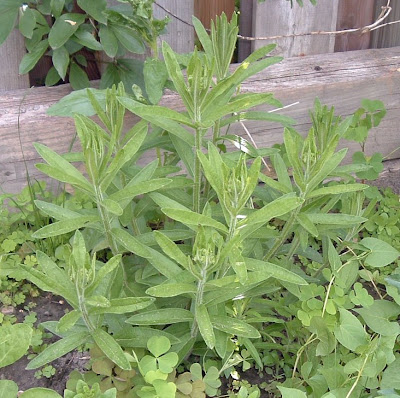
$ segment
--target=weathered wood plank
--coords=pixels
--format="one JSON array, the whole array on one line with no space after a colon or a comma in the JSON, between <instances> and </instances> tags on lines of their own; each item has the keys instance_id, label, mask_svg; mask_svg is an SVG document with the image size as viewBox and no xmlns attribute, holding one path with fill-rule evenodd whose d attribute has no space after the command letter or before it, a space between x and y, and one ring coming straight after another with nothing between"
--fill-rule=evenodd
<instances>
[{"instance_id":1,"label":"weathered wood plank","mask_svg":"<svg viewBox=\"0 0 400 398\"><path fill-rule=\"evenodd\" d=\"M336 28L338 5L338 0L318 0L317 5L313 6L309 1L304 1L304 7L295 6L291 8L290 2L285 0L258 2L258 0L253 0L253 37L266 37L280 35L285 35L306 33L314 31L334 31ZM257 40L253 42L253 50L272 42L277 44L276 54L286 57L291 57L305 55L319 54L333 52L335 40L334 36L325 35L321 36L313 35L315 36L304 36L284 38L269 41L263 40Z\"/></svg>"},{"instance_id":2,"label":"weathered wood plank","mask_svg":"<svg viewBox=\"0 0 400 398\"><path fill-rule=\"evenodd\" d=\"M337 114L345 116L350 114L358 108L362 98L381 99L386 105L388 112L380 127L373 132L366 147L369 154L378 151L386 155L400 145L400 137L398 130L400 118L400 47L388 49L366 50L287 59L250 79L242 85L243 92L271 92L286 105L299 101L297 105L284 109L281 113L297 119L296 128L304 134L310 127L308 112L312 107L315 97L319 97L322 102L336 107ZM0 184L5 191L15 192L25 184L25 171L22 159L20 141L32 177L39 177L40 173L32 165L40 160L32 145L35 142L41 142L62 153L67 152L75 135L73 122L70 118L52 117L46 115L46 109L70 92L69 85L50 88L38 88L5 92L0 95ZM269 146L282 141L282 127L276 124L247 121L246 125L259 146ZM177 110L183 110L182 105L175 94L167 93L161 103ZM230 133L245 134L239 126L231 126ZM132 125L136 120L132 115L127 117L126 126ZM351 150L359 150L358 146L351 144ZM391 157L400 157L398 152ZM18 115L20 128L18 130Z\"/></svg>"},{"instance_id":3,"label":"weathered wood plank","mask_svg":"<svg viewBox=\"0 0 400 398\"><path fill-rule=\"evenodd\" d=\"M194 28L171 16L156 4L154 4L154 17L158 19L162 19L166 16L170 16L170 21L167 27L167 33L161 36L161 40L167 41L174 51L181 53L186 53L194 50ZM157 3L184 21L191 23L191 18L194 13L194 0L158 0Z\"/></svg>"},{"instance_id":4,"label":"weathered wood plank","mask_svg":"<svg viewBox=\"0 0 400 398\"><path fill-rule=\"evenodd\" d=\"M375 0L340 0L339 4L336 29L341 30L364 27L372 23L373 21L375 6ZM355 33L340 35L336 36L335 45L335 51L350 51L355 50L368 49L370 45L370 32L362 34Z\"/></svg>"},{"instance_id":5,"label":"weathered wood plank","mask_svg":"<svg viewBox=\"0 0 400 398\"><path fill-rule=\"evenodd\" d=\"M24 38L18 30L14 29L4 43L0 47L0 91L27 88L29 87L29 75L19 75L18 71L19 69L19 63L26 52L24 42Z\"/></svg>"}]
</instances>

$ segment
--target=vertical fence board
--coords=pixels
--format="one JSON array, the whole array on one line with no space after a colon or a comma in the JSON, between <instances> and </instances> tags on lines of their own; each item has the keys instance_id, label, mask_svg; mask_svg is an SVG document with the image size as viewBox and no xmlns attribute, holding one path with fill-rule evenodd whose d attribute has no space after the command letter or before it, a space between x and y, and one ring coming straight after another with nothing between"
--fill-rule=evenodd
<instances>
[{"instance_id":1,"label":"vertical fence board","mask_svg":"<svg viewBox=\"0 0 400 398\"><path fill-rule=\"evenodd\" d=\"M241 1L240 5L239 28L240 34L243 36L252 36L253 12L253 1L251 0L244 1ZM251 41L241 40L239 38L238 45L238 62L242 62L251 52L251 48L252 46Z\"/></svg>"},{"instance_id":2,"label":"vertical fence board","mask_svg":"<svg viewBox=\"0 0 400 398\"><path fill-rule=\"evenodd\" d=\"M313 6L308 0L303 1L305 6L301 7L296 4L291 8L290 2L285 0L270 0L260 3L256 0L253 0L253 36L258 37L264 37L293 34L298 34L321 30L328 31L334 31L336 27L338 7L338 0L318 0L317 5ZM290 57L302 55L309 55L333 52L335 40L334 36L326 35L314 35L310 36L304 36L283 38L272 40L257 40L253 42L253 51L267 44L272 42L277 44L276 54L286 57Z\"/></svg>"},{"instance_id":3,"label":"vertical fence board","mask_svg":"<svg viewBox=\"0 0 400 398\"><path fill-rule=\"evenodd\" d=\"M396 46L400 46L400 24L393 24L376 30L372 32L371 44L371 48L387 48ZM392 10L385 22L391 22L400 19L400 1L397 0L390 3ZM376 0L375 15L375 19L378 17L381 11L381 7L387 5L387 0Z\"/></svg>"},{"instance_id":4,"label":"vertical fence board","mask_svg":"<svg viewBox=\"0 0 400 398\"><path fill-rule=\"evenodd\" d=\"M170 15L156 4L154 4L154 15L157 19L161 19L166 16L170 16L170 21L167 27L167 33L161 36L162 40L167 41L174 51L181 53L189 52L193 51L194 45L194 31L193 27L177 19ZM194 13L194 0L158 0L157 3L162 6L173 14L177 16L182 20L191 23L192 16Z\"/></svg>"},{"instance_id":5,"label":"vertical fence board","mask_svg":"<svg viewBox=\"0 0 400 398\"><path fill-rule=\"evenodd\" d=\"M210 24L211 20L215 19L215 15L219 15L223 12L230 18L235 9L235 0L195 0L194 9L195 14L201 21L206 28L210 28ZM250 0L242 0L245 1L252 1Z\"/></svg>"},{"instance_id":6,"label":"vertical fence board","mask_svg":"<svg viewBox=\"0 0 400 398\"><path fill-rule=\"evenodd\" d=\"M18 71L19 69L19 63L26 52L23 37L18 30L15 29L4 43L0 47L0 91L15 89L29 88L29 75L19 75Z\"/></svg>"},{"instance_id":7,"label":"vertical fence board","mask_svg":"<svg viewBox=\"0 0 400 398\"><path fill-rule=\"evenodd\" d=\"M340 0L339 3L337 23L337 30L341 30L364 27L372 23L373 21L375 5L375 0ZM362 34L358 33L352 33L336 36L335 47L336 52L356 50L369 49L371 34L367 33Z\"/></svg>"}]
</instances>

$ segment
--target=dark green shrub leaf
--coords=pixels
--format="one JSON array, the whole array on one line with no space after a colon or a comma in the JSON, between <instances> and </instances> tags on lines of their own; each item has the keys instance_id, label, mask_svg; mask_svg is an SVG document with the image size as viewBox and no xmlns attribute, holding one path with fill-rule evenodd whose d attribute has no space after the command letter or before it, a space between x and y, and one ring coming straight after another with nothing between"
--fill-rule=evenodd
<instances>
[{"instance_id":1,"label":"dark green shrub leaf","mask_svg":"<svg viewBox=\"0 0 400 398\"><path fill-rule=\"evenodd\" d=\"M32 51L24 55L19 66L19 73L21 74L25 74L29 72L37 63L46 51L48 47L48 39L41 41L32 49Z\"/></svg>"},{"instance_id":2,"label":"dark green shrub leaf","mask_svg":"<svg viewBox=\"0 0 400 398\"><path fill-rule=\"evenodd\" d=\"M85 71L79 66L74 62L71 62L70 70L69 75L70 83L73 89L75 90L79 90L90 87L89 79Z\"/></svg>"},{"instance_id":3,"label":"dark green shrub leaf","mask_svg":"<svg viewBox=\"0 0 400 398\"><path fill-rule=\"evenodd\" d=\"M32 38L34 28L35 28L36 24L36 20L34 12L28 7L24 9L22 9L19 21L19 29L22 35L26 37L27 38Z\"/></svg>"},{"instance_id":4,"label":"dark green shrub leaf","mask_svg":"<svg viewBox=\"0 0 400 398\"><path fill-rule=\"evenodd\" d=\"M50 69L46 76L45 83L46 86L53 86L58 83L61 79L61 78L58 73L54 66L50 68Z\"/></svg>"},{"instance_id":5,"label":"dark green shrub leaf","mask_svg":"<svg viewBox=\"0 0 400 398\"><path fill-rule=\"evenodd\" d=\"M54 50L64 45L69 39L78 29L81 24L85 21L85 15L74 13L67 13L57 18L49 33L49 44Z\"/></svg>"},{"instance_id":6,"label":"dark green shrub leaf","mask_svg":"<svg viewBox=\"0 0 400 398\"><path fill-rule=\"evenodd\" d=\"M6 40L14 28L18 15L19 6L20 0L14 5L10 5L8 8L0 6L0 45Z\"/></svg>"},{"instance_id":7,"label":"dark green shrub leaf","mask_svg":"<svg viewBox=\"0 0 400 398\"><path fill-rule=\"evenodd\" d=\"M108 24L108 25L112 32L119 42L124 48L130 52L138 54L143 54L145 51L145 47L141 38L139 34L135 30L127 28L127 27L119 25L112 23Z\"/></svg>"},{"instance_id":8,"label":"dark green shrub leaf","mask_svg":"<svg viewBox=\"0 0 400 398\"><path fill-rule=\"evenodd\" d=\"M279 391L282 393L282 398L307 398L307 394L302 391L294 388L290 388L278 386Z\"/></svg>"},{"instance_id":9,"label":"dark green shrub leaf","mask_svg":"<svg viewBox=\"0 0 400 398\"><path fill-rule=\"evenodd\" d=\"M57 71L60 77L64 80L65 80L65 78L70 61L70 57L69 53L65 47L65 45L53 50L52 60L54 67Z\"/></svg>"},{"instance_id":10,"label":"dark green shrub leaf","mask_svg":"<svg viewBox=\"0 0 400 398\"><path fill-rule=\"evenodd\" d=\"M111 29L110 29L105 25L101 25L99 29L99 33L100 41L106 54L111 58L115 57L118 51L118 41ZM91 2L91 0L87 0L87 1Z\"/></svg>"},{"instance_id":11,"label":"dark green shrub leaf","mask_svg":"<svg viewBox=\"0 0 400 398\"><path fill-rule=\"evenodd\" d=\"M96 20L101 23L107 23L107 18L102 12L106 10L107 2L106 0L96 0L95 2L92 0L77 0L78 6L88 14Z\"/></svg>"}]
</instances>

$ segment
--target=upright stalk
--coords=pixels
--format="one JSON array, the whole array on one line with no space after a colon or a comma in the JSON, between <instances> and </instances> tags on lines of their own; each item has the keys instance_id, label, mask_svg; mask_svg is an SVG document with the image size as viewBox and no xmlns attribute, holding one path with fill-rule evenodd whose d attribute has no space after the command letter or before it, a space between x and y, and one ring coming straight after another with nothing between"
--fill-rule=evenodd
<instances>
[{"instance_id":1,"label":"upright stalk","mask_svg":"<svg viewBox=\"0 0 400 398\"><path fill-rule=\"evenodd\" d=\"M198 213L200 212L201 192L201 166L199 158L196 153L201 150L201 143L202 133L204 129L197 127L195 135L195 150L196 154L195 154L194 177L194 181L193 204L193 211Z\"/></svg>"}]
</instances>

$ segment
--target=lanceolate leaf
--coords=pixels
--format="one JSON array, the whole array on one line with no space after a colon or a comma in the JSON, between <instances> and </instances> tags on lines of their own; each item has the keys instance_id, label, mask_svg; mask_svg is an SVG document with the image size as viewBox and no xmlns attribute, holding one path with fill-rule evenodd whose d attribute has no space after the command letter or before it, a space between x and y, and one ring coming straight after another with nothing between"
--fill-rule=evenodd
<instances>
[{"instance_id":1,"label":"lanceolate leaf","mask_svg":"<svg viewBox=\"0 0 400 398\"><path fill-rule=\"evenodd\" d=\"M347 225L355 225L360 224L367 221L367 219L363 217L346 214L336 213L322 214L324 213L305 213L310 220L312 222L316 224L324 224Z\"/></svg>"},{"instance_id":2,"label":"lanceolate leaf","mask_svg":"<svg viewBox=\"0 0 400 398\"><path fill-rule=\"evenodd\" d=\"M32 70L33 68L46 51L48 47L48 40L46 39L37 44L30 52L24 55L19 66L19 74L25 74Z\"/></svg>"},{"instance_id":3,"label":"lanceolate leaf","mask_svg":"<svg viewBox=\"0 0 400 398\"><path fill-rule=\"evenodd\" d=\"M49 346L36 357L31 361L28 364L26 369L29 370L38 368L45 365L77 348L79 346L85 344L90 335L89 332L84 332L76 333L72 334L65 338L64 338Z\"/></svg>"},{"instance_id":4,"label":"lanceolate leaf","mask_svg":"<svg viewBox=\"0 0 400 398\"><path fill-rule=\"evenodd\" d=\"M186 283L165 283L160 285L154 286L146 290L146 294L156 297L173 297L178 296L184 294L192 294L196 293L196 287L194 284Z\"/></svg>"},{"instance_id":5,"label":"lanceolate leaf","mask_svg":"<svg viewBox=\"0 0 400 398\"><path fill-rule=\"evenodd\" d=\"M128 360L123 351L119 345L111 335L101 329L97 329L91 334L95 342L100 349L107 357L122 369L127 370L131 370L131 366Z\"/></svg>"},{"instance_id":6,"label":"lanceolate leaf","mask_svg":"<svg viewBox=\"0 0 400 398\"><path fill-rule=\"evenodd\" d=\"M213 349L215 345L215 336L212 323L206 306L204 304L200 304L195 306L195 316L199 329L200 333L204 340L207 346L211 349Z\"/></svg>"},{"instance_id":7,"label":"lanceolate leaf","mask_svg":"<svg viewBox=\"0 0 400 398\"><path fill-rule=\"evenodd\" d=\"M126 320L127 323L137 325L165 325L169 324L185 322L189 322L193 321L193 314L189 311L184 309L174 308L164 308L166 309L161 309L144 312L134 315Z\"/></svg>"},{"instance_id":8,"label":"lanceolate leaf","mask_svg":"<svg viewBox=\"0 0 400 398\"><path fill-rule=\"evenodd\" d=\"M49 33L49 43L52 48L56 49L64 45L72 35L76 32L79 27L85 20L85 15L74 13L67 13L57 18Z\"/></svg>"},{"instance_id":9,"label":"lanceolate leaf","mask_svg":"<svg viewBox=\"0 0 400 398\"><path fill-rule=\"evenodd\" d=\"M82 216L60 221L47 225L32 234L32 237L40 239L41 238L46 238L54 236L57 236L74 231L85 226L86 225L91 222L95 222L99 220L98 216Z\"/></svg>"},{"instance_id":10,"label":"lanceolate leaf","mask_svg":"<svg viewBox=\"0 0 400 398\"><path fill-rule=\"evenodd\" d=\"M95 307L90 310L90 314L102 314L106 313L119 314L123 314L137 311L147 307L153 303L154 299L151 297L126 297L124 298L118 298L110 300L110 306L104 307Z\"/></svg>"},{"instance_id":11,"label":"lanceolate leaf","mask_svg":"<svg viewBox=\"0 0 400 398\"><path fill-rule=\"evenodd\" d=\"M221 223L215 220L210 217L190 211L177 209L167 208L162 208L163 213L169 217L173 219L191 227L200 225L213 227L223 232L227 232L227 228Z\"/></svg>"},{"instance_id":12,"label":"lanceolate leaf","mask_svg":"<svg viewBox=\"0 0 400 398\"><path fill-rule=\"evenodd\" d=\"M226 316L219 316L214 315L210 316L213 327L221 331L229 334L236 335L241 337L254 338L259 338L260 334L257 329L243 321L239 319Z\"/></svg>"},{"instance_id":13,"label":"lanceolate leaf","mask_svg":"<svg viewBox=\"0 0 400 398\"><path fill-rule=\"evenodd\" d=\"M271 275L271 277L275 278L281 281L288 282L295 284L302 285L307 285L307 282L303 278L296 274L286 269L275 264L255 259L249 258L245 258L246 264L249 270L259 272L265 272Z\"/></svg>"}]
</instances>

